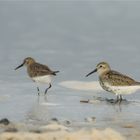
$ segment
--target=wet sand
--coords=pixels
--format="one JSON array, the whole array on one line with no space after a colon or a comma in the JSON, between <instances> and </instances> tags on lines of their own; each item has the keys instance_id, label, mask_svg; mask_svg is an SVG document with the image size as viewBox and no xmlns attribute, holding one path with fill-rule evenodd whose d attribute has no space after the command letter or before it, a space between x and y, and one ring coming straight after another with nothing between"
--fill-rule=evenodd
<instances>
[{"instance_id":1,"label":"wet sand","mask_svg":"<svg viewBox=\"0 0 140 140\"><path fill-rule=\"evenodd\" d=\"M81 127L74 127L68 123L64 125L65 124L59 124L61 123L54 119L46 125L34 125L22 123L14 123L10 122L9 124L0 124L0 128L1 132L0 136L0 140L46 140L91 140L95 139L93 140L139 140L140 136L139 130L134 125L130 124L122 124L122 126L120 130L119 131L115 129L107 127L105 128L96 128L95 125L91 127L92 126L88 125L92 123L97 124L89 119L86 120L89 121L89 124ZM75 123L75 126L78 126L78 124L76 125Z\"/></svg>"},{"instance_id":2,"label":"wet sand","mask_svg":"<svg viewBox=\"0 0 140 140\"><path fill-rule=\"evenodd\" d=\"M69 123L65 126L59 123L57 119L53 119L48 125L40 126L35 126L23 123L15 123L17 124L10 122L7 118L0 120L0 128L1 132L0 136L0 140L28 140L32 139L37 140L76 140L93 140L91 139L98 140L103 140L101 139L108 140L125 140L125 137L123 136L118 132L110 128L103 129L89 128L82 127L77 129L72 128L74 127L68 126ZM89 121L89 119L86 120Z\"/></svg>"}]
</instances>

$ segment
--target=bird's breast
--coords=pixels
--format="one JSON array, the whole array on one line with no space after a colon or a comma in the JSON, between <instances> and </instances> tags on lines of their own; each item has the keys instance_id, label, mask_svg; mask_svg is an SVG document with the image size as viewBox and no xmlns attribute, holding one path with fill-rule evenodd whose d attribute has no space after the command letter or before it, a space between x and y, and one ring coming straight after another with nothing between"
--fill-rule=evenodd
<instances>
[{"instance_id":1,"label":"bird's breast","mask_svg":"<svg viewBox=\"0 0 140 140\"><path fill-rule=\"evenodd\" d=\"M109 92L112 92L111 85L110 87L109 83L105 82L101 79L99 80L100 82L100 84L103 89Z\"/></svg>"},{"instance_id":2,"label":"bird's breast","mask_svg":"<svg viewBox=\"0 0 140 140\"><path fill-rule=\"evenodd\" d=\"M46 84L50 84L52 81L53 75L44 75L46 76L42 76L32 77L32 80L38 83Z\"/></svg>"}]
</instances>

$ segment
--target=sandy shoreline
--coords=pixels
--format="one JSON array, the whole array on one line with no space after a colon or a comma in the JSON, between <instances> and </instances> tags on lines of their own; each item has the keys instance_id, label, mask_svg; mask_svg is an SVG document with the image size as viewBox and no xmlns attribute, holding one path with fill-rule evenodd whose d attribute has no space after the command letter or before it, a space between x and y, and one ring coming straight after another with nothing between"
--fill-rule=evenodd
<instances>
[{"instance_id":1,"label":"sandy shoreline","mask_svg":"<svg viewBox=\"0 0 140 140\"><path fill-rule=\"evenodd\" d=\"M3 118L5 119L0 120L0 140L41 140L82 140L93 140L91 139L98 140L103 140L101 139L108 140L125 140L124 136L123 136L118 132L117 131L112 129L113 128L107 128L100 130L102 129L90 128L88 129L84 127L81 127L77 129L74 129L74 128L70 126L66 126L61 124L57 121L56 120L51 122L46 125L41 126L43 125L38 126L22 123L13 123L8 120L9 119Z\"/></svg>"},{"instance_id":2,"label":"sandy shoreline","mask_svg":"<svg viewBox=\"0 0 140 140\"><path fill-rule=\"evenodd\" d=\"M47 140L45 139L50 140L125 140L125 139L121 134L110 128L108 128L103 130L91 129L90 131L84 130L79 130L75 132L70 132L63 130L57 131L53 131L41 133L25 132L21 132L15 133L5 132L0 135L0 140Z\"/></svg>"}]
</instances>

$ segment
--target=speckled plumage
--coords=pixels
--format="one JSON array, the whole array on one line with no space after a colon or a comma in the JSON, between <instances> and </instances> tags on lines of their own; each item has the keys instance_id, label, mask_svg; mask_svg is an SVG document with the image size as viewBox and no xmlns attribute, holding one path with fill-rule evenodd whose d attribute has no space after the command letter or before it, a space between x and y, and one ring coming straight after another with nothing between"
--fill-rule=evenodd
<instances>
[{"instance_id":1,"label":"speckled plumage","mask_svg":"<svg viewBox=\"0 0 140 140\"><path fill-rule=\"evenodd\" d=\"M34 62L36 63L33 63L27 66L27 71L29 76L32 77L36 77L40 76L51 75L55 76L57 74L55 72L51 70L48 66L40 64L41 63Z\"/></svg>"},{"instance_id":2,"label":"speckled plumage","mask_svg":"<svg viewBox=\"0 0 140 140\"><path fill-rule=\"evenodd\" d=\"M140 85L140 83L135 81L135 80L127 76L116 71L111 70L99 76L99 80L103 81L104 82L108 82L110 85L115 86L127 86L136 85Z\"/></svg>"}]
</instances>

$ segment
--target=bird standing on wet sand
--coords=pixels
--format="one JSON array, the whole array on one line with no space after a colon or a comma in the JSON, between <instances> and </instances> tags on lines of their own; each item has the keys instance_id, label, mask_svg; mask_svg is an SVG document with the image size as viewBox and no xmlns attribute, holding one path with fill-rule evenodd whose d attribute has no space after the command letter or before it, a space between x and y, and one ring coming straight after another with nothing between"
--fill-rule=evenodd
<instances>
[{"instance_id":1,"label":"bird standing on wet sand","mask_svg":"<svg viewBox=\"0 0 140 140\"><path fill-rule=\"evenodd\" d=\"M27 68L27 72L29 76L34 82L38 83L49 84L49 87L45 90L45 94L47 93L48 89L50 89L52 87L51 83L53 76L56 76L56 73L60 72L58 71L53 71L47 66L36 62L33 58L29 57L28 57L26 58L25 58L22 64L15 68L15 70L16 70L25 65ZM38 86L37 85L38 95L40 95L40 91Z\"/></svg>"},{"instance_id":2,"label":"bird standing on wet sand","mask_svg":"<svg viewBox=\"0 0 140 140\"><path fill-rule=\"evenodd\" d=\"M108 63L104 62L100 62L96 67L95 70L94 70L85 76L87 77L92 74L92 73L97 72L99 76L99 81L102 88L107 91L117 95L117 101L116 99L115 103L119 101L120 103L122 100L122 94L127 95L127 94L131 94L139 89L140 89L140 82L138 82L127 76L120 73L116 71L111 70L111 69Z\"/></svg>"}]
</instances>

